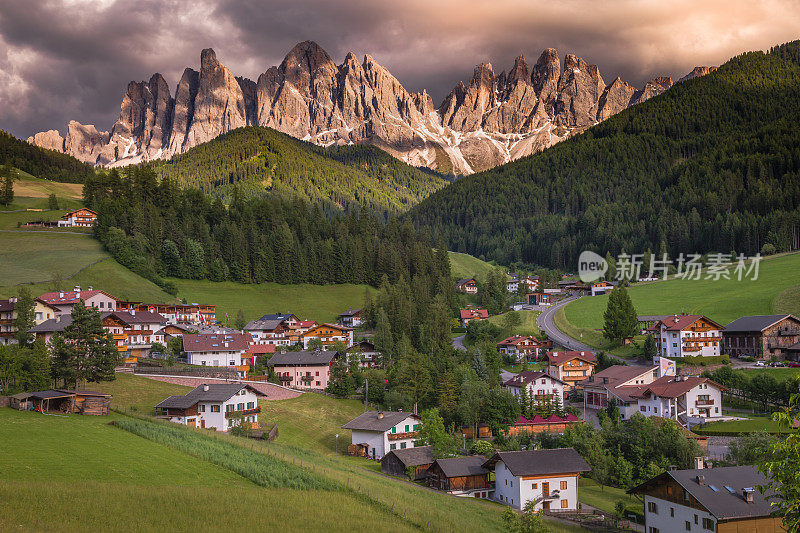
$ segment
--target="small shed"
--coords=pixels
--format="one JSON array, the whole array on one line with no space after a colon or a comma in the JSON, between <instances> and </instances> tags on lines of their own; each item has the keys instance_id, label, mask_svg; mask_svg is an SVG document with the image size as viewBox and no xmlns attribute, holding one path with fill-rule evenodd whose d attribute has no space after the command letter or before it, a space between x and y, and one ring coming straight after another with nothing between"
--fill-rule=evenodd
<instances>
[{"instance_id":1,"label":"small shed","mask_svg":"<svg viewBox=\"0 0 800 533\"><path fill-rule=\"evenodd\" d=\"M60 389L53 389L19 394L12 396L11 406L20 410L35 410L43 412L54 411L65 413L93 415L107 415L112 395L103 393L90 391L76 391Z\"/></svg>"},{"instance_id":2,"label":"small shed","mask_svg":"<svg viewBox=\"0 0 800 533\"><path fill-rule=\"evenodd\" d=\"M490 472L482 465L487 461L482 455L441 459L437 459L428 469L428 477L429 485L436 489L459 495L473 495L477 497L489 497L489 492L491 488L489 477Z\"/></svg>"},{"instance_id":3,"label":"small shed","mask_svg":"<svg viewBox=\"0 0 800 533\"><path fill-rule=\"evenodd\" d=\"M397 476L407 476L409 467L414 469L414 481L420 480L426 478L428 469L434 461L432 450L432 446L416 447L396 450L392 450L381 459L381 471L385 474Z\"/></svg>"}]
</instances>

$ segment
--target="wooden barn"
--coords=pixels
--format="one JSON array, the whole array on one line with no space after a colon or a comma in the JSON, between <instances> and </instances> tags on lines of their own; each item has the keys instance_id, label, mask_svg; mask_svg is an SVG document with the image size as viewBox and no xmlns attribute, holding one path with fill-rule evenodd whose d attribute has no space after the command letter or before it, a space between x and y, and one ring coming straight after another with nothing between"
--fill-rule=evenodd
<instances>
[{"instance_id":1,"label":"wooden barn","mask_svg":"<svg viewBox=\"0 0 800 533\"><path fill-rule=\"evenodd\" d=\"M428 483L433 488L456 495L489 498L491 487L489 477L490 472L482 465L487 461L482 455L441 459L437 459L428 469Z\"/></svg>"},{"instance_id":2,"label":"wooden barn","mask_svg":"<svg viewBox=\"0 0 800 533\"><path fill-rule=\"evenodd\" d=\"M11 397L11 407L21 410L35 410L43 412L55 411L65 413L92 415L107 415L112 395L103 393L88 391L77 391L57 389L17 394Z\"/></svg>"},{"instance_id":3,"label":"wooden barn","mask_svg":"<svg viewBox=\"0 0 800 533\"><path fill-rule=\"evenodd\" d=\"M427 478L427 470L434 463L434 458L432 452L432 446L423 446L411 448L392 450L381 459L381 469L382 473L396 476L408 477L408 468L414 468L414 481Z\"/></svg>"}]
</instances>

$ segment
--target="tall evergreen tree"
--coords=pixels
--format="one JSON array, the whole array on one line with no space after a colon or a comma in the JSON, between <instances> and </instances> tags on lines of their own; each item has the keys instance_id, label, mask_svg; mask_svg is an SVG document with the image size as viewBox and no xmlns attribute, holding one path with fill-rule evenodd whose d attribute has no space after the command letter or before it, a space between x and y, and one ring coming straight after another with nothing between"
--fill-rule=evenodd
<instances>
[{"instance_id":1,"label":"tall evergreen tree","mask_svg":"<svg viewBox=\"0 0 800 533\"><path fill-rule=\"evenodd\" d=\"M34 301L31 292L28 288L23 286L19 289L17 299L14 310L16 315L14 321L14 325L16 329L15 337L20 345L26 345L34 341L34 335L28 331L35 326L35 320Z\"/></svg>"},{"instance_id":2,"label":"tall evergreen tree","mask_svg":"<svg viewBox=\"0 0 800 533\"><path fill-rule=\"evenodd\" d=\"M2 181L2 189L0 189L0 203L6 206L10 205L13 201L14 197L14 176L11 168L6 161L0 167L0 181Z\"/></svg>"}]
</instances>

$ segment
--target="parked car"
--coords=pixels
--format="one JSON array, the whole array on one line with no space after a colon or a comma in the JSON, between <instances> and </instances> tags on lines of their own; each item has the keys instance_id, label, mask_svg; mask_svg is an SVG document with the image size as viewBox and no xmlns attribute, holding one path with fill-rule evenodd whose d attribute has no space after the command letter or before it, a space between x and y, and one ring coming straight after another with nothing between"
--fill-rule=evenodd
<instances>
[{"instance_id":1,"label":"parked car","mask_svg":"<svg viewBox=\"0 0 800 533\"><path fill-rule=\"evenodd\" d=\"M787 365L788 367L799 368L800 368L800 362L788 362Z\"/></svg>"},{"instance_id":2,"label":"parked car","mask_svg":"<svg viewBox=\"0 0 800 533\"><path fill-rule=\"evenodd\" d=\"M764 367L765 365L766 364L762 361L757 361L755 364L756 367Z\"/></svg>"}]
</instances>

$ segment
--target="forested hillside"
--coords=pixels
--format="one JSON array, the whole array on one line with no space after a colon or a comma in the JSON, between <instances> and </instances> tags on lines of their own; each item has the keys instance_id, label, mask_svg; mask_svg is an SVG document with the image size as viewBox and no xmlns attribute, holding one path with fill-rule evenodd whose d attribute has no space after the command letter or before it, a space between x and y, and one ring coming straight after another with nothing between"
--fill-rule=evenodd
<instances>
[{"instance_id":1,"label":"forested hillside","mask_svg":"<svg viewBox=\"0 0 800 533\"><path fill-rule=\"evenodd\" d=\"M194 187L208 193L217 191L230 197L234 183L243 196L251 197L267 191L284 198L298 197L307 201L320 201L325 211L360 208L386 216L390 213L402 212L445 185L447 181L437 174L402 163L379 149L371 146L357 146L322 148L290 137L271 129L262 127L247 127L237 129L194 148L167 161L155 161L150 164L159 176L168 178L181 187Z\"/></svg>"},{"instance_id":2,"label":"forested hillside","mask_svg":"<svg viewBox=\"0 0 800 533\"><path fill-rule=\"evenodd\" d=\"M800 41L780 46L768 53L752 52L733 58L714 73L678 84L662 95L629 109L540 154L462 179L425 200L408 214L417 226L441 233L451 249L508 264L518 261L574 270L580 251L640 253L665 249L671 254L713 251L755 253L769 242L779 251L797 248L800 230Z\"/></svg>"},{"instance_id":3,"label":"forested hillside","mask_svg":"<svg viewBox=\"0 0 800 533\"><path fill-rule=\"evenodd\" d=\"M0 130L0 164L4 163L40 178L53 181L73 183L82 183L86 177L94 174L94 167L81 162L69 155L41 148L19 139L4 131Z\"/></svg>"}]
</instances>

